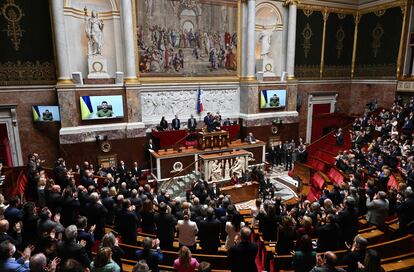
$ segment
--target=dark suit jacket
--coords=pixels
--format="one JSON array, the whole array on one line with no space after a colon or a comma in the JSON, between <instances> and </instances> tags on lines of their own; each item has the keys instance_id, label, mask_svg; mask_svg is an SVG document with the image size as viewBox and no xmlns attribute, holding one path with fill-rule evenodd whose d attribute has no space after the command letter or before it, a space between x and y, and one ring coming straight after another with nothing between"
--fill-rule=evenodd
<instances>
[{"instance_id":1,"label":"dark suit jacket","mask_svg":"<svg viewBox=\"0 0 414 272\"><path fill-rule=\"evenodd\" d=\"M166 129L168 129L168 122L165 120L161 121L160 122L160 127L165 130Z\"/></svg>"},{"instance_id":2,"label":"dark suit jacket","mask_svg":"<svg viewBox=\"0 0 414 272\"><path fill-rule=\"evenodd\" d=\"M232 272L258 272L257 267L255 261L258 249L257 244L243 241L233 246L229 249L229 253L228 258L231 269Z\"/></svg>"},{"instance_id":3,"label":"dark suit jacket","mask_svg":"<svg viewBox=\"0 0 414 272\"><path fill-rule=\"evenodd\" d=\"M108 212L106 208L102 205L98 203L88 203L85 208L88 219L88 223L90 226L95 225L96 225L95 234L95 239L99 240L103 237L104 233L105 223L106 225L106 219Z\"/></svg>"},{"instance_id":4,"label":"dark suit jacket","mask_svg":"<svg viewBox=\"0 0 414 272\"><path fill-rule=\"evenodd\" d=\"M136 253L137 257L137 261L144 259L147 263L149 267L149 269L153 272L157 272L159 271L158 264L160 262L163 260L163 255L161 251L160 250L156 250L158 251L152 249L149 253L145 254L143 250L137 250Z\"/></svg>"},{"instance_id":5,"label":"dark suit jacket","mask_svg":"<svg viewBox=\"0 0 414 272\"><path fill-rule=\"evenodd\" d=\"M173 242L174 238L175 230L175 226L177 222L174 216L170 214L156 214L154 220L155 218L155 222L157 229L157 237L159 238L161 247L163 247L163 245L167 245Z\"/></svg>"},{"instance_id":6,"label":"dark suit jacket","mask_svg":"<svg viewBox=\"0 0 414 272\"><path fill-rule=\"evenodd\" d=\"M17 233L15 238L10 235L6 233L0 233L0 243L1 243L7 240L13 244L18 248L22 243L22 235Z\"/></svg>"},{"instance_id":7,"label":"dark suit jacket","mask_svg":"<svg viewBox=\"0 0 414 272\"><path fill-rule=\"evenodd\" d=\"M181 123L179 119L175 118L172 120L172 128L175 130L179 130L181 125Z\"/></svg>"},{"instance_id":8,"label":"dark suit jacket","mask_svg":"<svg viewBox=\"0 0 414 272\"><path fill-rule=\"evenodd\" d=\"M197 127L197 122L195 118L189 118L187 124L188 129L192 131L194 131Z\"/></svg>"},{"instance_id":9,"label":"dark suit jacket","mask_svg":"<svg viewBox=\"0 0 414 272\"><path fill-rule=\"evenodd\" d=\"M134 212L124 209L123 208L115 220L115 228L120 234L124 243L135 245L137 236L138 218Z\"/></svg>"},{"instance_id":10,"label":"dark suit jacket","mask_svg":"<svg viewBox=\"0 0 414 272\"><path fill-rule=\"evenodd\" d=\"M23 211L17 208L13 207L9 207L5 210L4 215L4 217L9 221L9 225L12 226L16 225L14 224L22 220L23 216Z\"/></svg>"},{"instance_id":11,"label":"dark suit jacket","mask_svg":"<svg viewBox=\"0 0 414 272\"><path fill-rule=\"evenodd\" d=\"M77 242L82 240L86 241L85 249L90 259L91 258L92 260L92 248L95 242L94 235L84 230L78 230Z\"/></svg>"},{"instance_id":12,"label":"dark suit jacket","mask_svg":"<svg viewBox=\"0 0 414 272\"><path fill-rule=\"evenodd\" d=\"M139 178L141 175L142 171L140 167L135 168L134 166L131 170L131 174L132 176L137 177Z\"/></svg>"},{"instance_id":13,"label":"dark suit jacket","mask_svg":"<svg viewBox=\"0 0 414 272\"><path fill-rule=\"evenodd\" d=\"M342 231L342 236L343 240L349 242L347 243L351 243L358 232L358 213L355 211L346 208L340 212L339 213L339 214L335 216L336 221L340 227Z\"/></svg>"},{"instance_id":14,"label":"dark suit jacket","mask_svg":"<svg viewBox=\"0 0 414 272\"><path fill-rule=\"evenodd\" d=\"M332 224L330 223L317 227L316 231L318 235L319 238L317 242L318 250L319 252L323 252L329 250L336 250L338 246L339 236L340 235L339 228L336 224Z\"/></svg>"},{"instance_id":15,"label":"dark suit jacket","mask_svg":"<svg viewBox=\"0 0 414 272\"><path fill-rule=\"evenodd\" d=\"M77 244L75 240L71 241L67 241L59 243L57 247L57 254L60 258L62 263L64 263L69 259L74 259L81 263L83 267L89 267L91 261L86 252L85 248L79 244Z\"/></svg>"},{"instance_id":16,"label":"dark suit jacket","mask_svg":"<svg viewBox=\"0 0 414 272\"><path fill-rule=\"evenodd\" d=\"M214 219L208 219L202 220L199 224L199 231L198 236L200 240L200 246L201 246L203 250L212 251L217 251L217 249L220 245L220 233L221 225L219 220L212 218Z\"/></svg>"}]
</instances>

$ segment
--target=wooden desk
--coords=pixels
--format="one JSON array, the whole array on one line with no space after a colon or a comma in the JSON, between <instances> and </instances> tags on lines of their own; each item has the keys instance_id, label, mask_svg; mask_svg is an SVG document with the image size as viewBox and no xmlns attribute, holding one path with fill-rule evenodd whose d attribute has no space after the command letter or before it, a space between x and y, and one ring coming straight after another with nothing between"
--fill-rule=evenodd
<instances>
[{"instance_id":1,"label":"wooden desk","mask_svg":"<svg viewBox=\"0 0 414 272\"><path fill-rule=\"evenodd\" d=\"M221 193L224 194L229 194L231 197L233 203L238 203L248 201L257 198L259 193L259 183L257 182L252 182L251 184L235 185L220 188Z\"/></svg>"},{"instance_id":2,"label":"wooden desk","mask_svg":"<svg viewBox=\"0 0 414 272\"><path fill-rule=\"evenodd\" d=\"M198 145L200 149L204 150L205 148L226 147L229 145L229 131L225 131L221 130L223 131L211 132L199 132L198 135Z\"/></svg>"}]
</instances>

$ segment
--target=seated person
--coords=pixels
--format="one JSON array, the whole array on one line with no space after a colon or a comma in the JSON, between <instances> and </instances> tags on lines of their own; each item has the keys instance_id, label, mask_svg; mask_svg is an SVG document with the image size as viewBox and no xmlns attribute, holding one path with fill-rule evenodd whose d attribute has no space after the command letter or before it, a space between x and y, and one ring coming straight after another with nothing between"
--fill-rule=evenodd
<instances>
[{"instance_id":1,"label":"seated person","mask_svg":"<svg viewBox=\"0 0 414 272\"><path fill-rule=\"evenodd\" d=\"M106 101L102 101L101 105L97 107L97 114L96 112L97 117L114 117L114 112L112 110L112 106L107 104L109 103Z\"/></svg>"},{"instance_id":2,"label":"seated person","mask_svg":"<svg viewBox=\"0 0 414 272\"><path fill-rule=\"evenodd\" d=\"M42 117L43 121L53 121L53 115L51 111L50 113L50 111L46 109L44 113L43 111Z\"/></svg>"},{"instance_id":3,"label":"seated person","mask_svg":"<svg viewBox=\"0 0 414 272\"><path fill-rule=\"evenodd\" d=\"M216 116L215 115L214 120L212 124L212 131L220 131L221 129L221 124L220 120L218 116Z\"/></svg>"},{"instance_id":4,"label":"seated person","mask_svg":"<svg viewBox=\"0 0 414 272\"><path fill-rule=\"evenodd\" d=\"M236 172L233 172L233 174L230 181L232 185L239 184L239 179Z\"/></svg>"},{"instance_id":5,"label":"seated person","mask_svg":"<svg viewBox=\"0 0 414 272\"><path fill-rule=\"evenodd\" d=\"M251 144L254 143L256 143L256 140L252 132L249 132L248 136L245 138L245 141Z\"/></svg>"},{"instance_id":6,"label":"seated person","mask_svg":"<svg viewBox=\"0 0 414 272\"><path fill-rule=\"evenodd\" d=\"M280 106L279 97L278 98L277 94L275 94L270 98L269 107L278 107Z\"/></svg>"},{"instance_id":7,"label":"seated person","mask_svg":"<svg viewBox=\"0 0 414 272\"><path fill-rule=\"evenodd\" d=\"M163 115L159 125L158 130L161 131L168 129L168 123L164 116Z\"/></svg>"}]
</instances>

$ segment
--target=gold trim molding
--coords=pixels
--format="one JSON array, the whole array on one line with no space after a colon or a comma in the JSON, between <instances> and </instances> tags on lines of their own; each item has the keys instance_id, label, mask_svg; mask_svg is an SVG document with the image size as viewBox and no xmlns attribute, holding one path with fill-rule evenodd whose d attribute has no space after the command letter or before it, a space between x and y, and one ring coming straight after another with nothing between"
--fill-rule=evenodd
<instances>
[{"instance_id":1,"label":"gold trim molding","mask_svg":"<svg viewBox=\"0 0 414 272\"><path fill-rule=\"evenodd\" d=\"M348 8L342 8L327 6L319 4L303 4L301 3L297 4L298 8L308 10L321 11L322 13L325 9L326 10L330 13L339 13L356 15L357 11L361 15L372 12L381 13L381 11L384 11L390 8L401 6L403 6L410 0L395 0L397 1L393 1L375 6L371 7L363 8L364 7Z\"/></svg>"}]
</instances>

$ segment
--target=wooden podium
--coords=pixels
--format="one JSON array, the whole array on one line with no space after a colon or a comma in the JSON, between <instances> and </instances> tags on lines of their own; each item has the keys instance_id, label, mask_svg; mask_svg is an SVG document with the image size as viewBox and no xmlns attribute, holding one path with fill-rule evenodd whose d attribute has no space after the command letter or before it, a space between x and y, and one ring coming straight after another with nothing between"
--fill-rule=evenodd
<instances>
[{"instance_id":1,"label":"wooden podium","mask_svg":"<svg viewBox=\"0 0 414 272\"><path fill-rule=\"evenodd\" d=\"M214 148L219 147L217 148L227 147L229 144L229 131L225 131L221 130L223 131L209 132L199 132L198 135L198 143L199 149L203 150L207 148Z\"/></svg>"}]
</instances>

